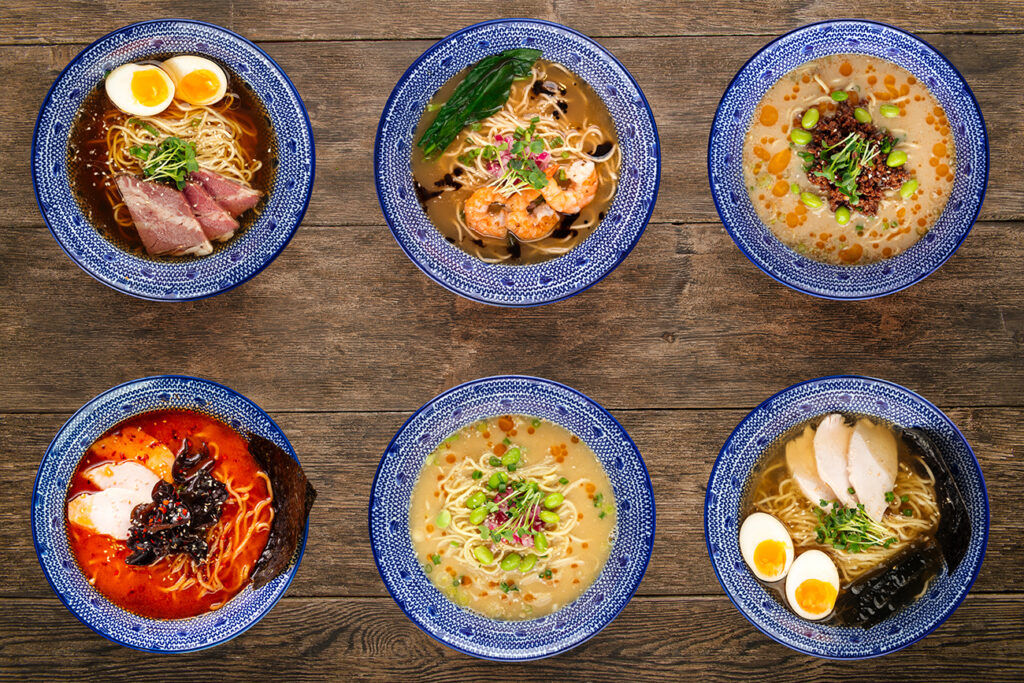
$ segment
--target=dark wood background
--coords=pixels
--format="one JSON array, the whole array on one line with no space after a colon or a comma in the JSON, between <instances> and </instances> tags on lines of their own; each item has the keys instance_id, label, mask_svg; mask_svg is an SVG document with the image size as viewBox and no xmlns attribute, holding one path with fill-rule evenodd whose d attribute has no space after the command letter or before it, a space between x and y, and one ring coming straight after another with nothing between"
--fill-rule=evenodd
<instances>
[{"instance_id":1,"label":"dark wood background","mask_svg":"<svg viewBox=\"0 0 1024 683\"><path fill-rule=\"evenodd\" d=\"M1024 538L1021 416L1024 403L1024 192L1021 175L1024 2L814 2L551 0L509 2L122 1L114 2L7 0L0 9L0 166L3 188L0 217L0 676L7 678L287 679L580 680L752 679L1018 679L1024 678ZM593 36L615 53L637 79L655 111L663 146L662 190L651 224L631 256L605 281L570 301L530 310L501 310L465 301L432 284L403 255L383 223L372 182L372 139L385 99L404 69L434 41L465 25L510 13L556 20ZM366 509L372 475L386 443L410 412L441 391L476 377L511 372L543 376L575 386L608 407L632 434L647 461L657 494L659 522L653 560L638 594L615 622L589 642L557 658L516 666L481 662L446 649L421 633L386 595L368 548ZM702 505L706 481L720 445L746 412L772 393L806 378L849 371L902 383L936 403L960 425L979 457L988 485L993 520L986 561L972 594L948 621L924 641L883 659L842 664L799 655L761 635L731 606L711 572L702 535ZM176 16L212 21L257 41L287 71L307 103L317 143L317 184L306 220L287 250L258 278L215 299L161 305L129 298L92 280L63 255L40 219L28 172L31 129L45 93L61 69L86 43L133 21ZM773 36L812 21L851 14L913 30L940 49L963 72L981 104L991 135L991 182L980 220L960 250L940 271L907 291L874 301L841 304L800 295L768 279L741 255L718 221L707 187L705 157L710 121L725 86L747 59ZM266 408L289 436L319 492L303 566L284 600L248 633L211 651L177 656L146 655L111 644L81 625L52 594L41 573L30 541L29 498L38 461L58 427L85 401L120 381L162 372L193 374L226 383Z\"/></svg>"}]
</instances>

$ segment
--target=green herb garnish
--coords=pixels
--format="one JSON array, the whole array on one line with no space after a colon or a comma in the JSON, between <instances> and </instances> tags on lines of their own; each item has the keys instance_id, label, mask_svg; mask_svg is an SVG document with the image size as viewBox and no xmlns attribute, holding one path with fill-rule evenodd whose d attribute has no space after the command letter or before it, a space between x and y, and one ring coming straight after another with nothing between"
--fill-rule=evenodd
<instances>
[{"instance_id":1,"label":"green herb garnish","mask_svg":"<svg viewBox=\"0 0 1024 683\"><path fill-rule=\"evenodd\" d=\"M182 140L176 137L167 137L157 146L147 144L130 148L130 154L142 160L144 178L151 181L173 181L179 190L185 189L185 180L189 173L198 170L195 147L192 142Z\"/></svg>"},{"instance_id":2,"label":"green herb garnish","mask_svg":"<svg viewBox=\"0 0 1024 683\"><path fill-rule=\"evenodd\" d=\"M822 505L814 509L819 521L816 531L818 543L851 552L856 553L873 546L886 547L897 539L886 527L874 521L865 513L863 504L859 504L854 508L849 508L836 501L831 504L832 508L829 512L825 501L821 501Z\"/></svg>"}]
</instances>

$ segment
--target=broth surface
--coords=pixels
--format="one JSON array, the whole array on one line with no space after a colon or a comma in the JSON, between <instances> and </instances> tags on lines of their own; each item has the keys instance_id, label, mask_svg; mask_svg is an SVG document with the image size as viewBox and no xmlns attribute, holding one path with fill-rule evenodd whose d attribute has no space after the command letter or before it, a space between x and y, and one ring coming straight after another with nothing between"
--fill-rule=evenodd
<instances>
[{"instance_id":1,"label":"broth surface","mask_svg":"<svg viewBox=\"0 0 1024 683\"><path fill-rule=\"evenodd\" d=\"M818 58L783 76L762 98L745 137L743 155L744 179L752 202L760 218L784 245L826 263L845 265L865 264L893 257L915 244L933 225L943 211L953 184L956 164L953 140L946 114L926 86L907 71L887 61L864 55L847 54ZM896 189L887 192L875 217L854 211L847 225L840 225L827 205L813 210L802 204L799 192L821 193L808 179L800 155L801 147L791 142L788 134L799 125L802 113L817 105L823 118L836 110L830 95L831 91L849 91L856 95L856 106L867 109L875 126L888 129L899 141L894 149L905 151L908 159L904 166L919 184L915 194L904 200ZM889 119L881 114L882 105L899 105L900 115Z\"/></svg>"},{"instance_id":2,"label":"broth surface","mask_svg":"<svg viewBox=\"0 0 1024 683\"><path fill-rule=\"evenodd\" d=\"M616 524L615 502L608 477L591 449L563 427L527 416L516 415L490 419L467 426L444 441L426 460L413 491L410 512L410 530L416 556L435 585L452 601L494 619L516 620L537 618L555 612L579 597L596 580L609 556ZM576 524L562 544L553 539L549 550L530 571L502 571L499 566L483 567L471 554L463 555L463 538L438 524L443 487L460 487L470 482L466 494L482 489L490 476L506 468L489 466L489 457L499 457L515 446L522 450L521 469L528 471L549 470L567 482L555 486L564 493L565 502L558 508L559 515L576 514ZM507 549L542 555L537 549L510 544ZM479 479L472 479L473 469L481 472Z\"/></svg>"}]
</instances>

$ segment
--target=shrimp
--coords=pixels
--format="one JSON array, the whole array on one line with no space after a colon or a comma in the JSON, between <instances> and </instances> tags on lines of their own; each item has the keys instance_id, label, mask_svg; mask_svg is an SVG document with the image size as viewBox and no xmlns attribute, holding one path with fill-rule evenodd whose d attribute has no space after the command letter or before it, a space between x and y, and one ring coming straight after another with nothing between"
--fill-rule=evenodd
<instances>
[{"instance_id":1,"label":"shrimp","mask_svg":"<svg viewBox=\"0 0 1024 683\"><path fill-rule=\"evenodd\" d=\"M497 238L503 238L507 235L509 216L513 209L512 205L513 199L504 197L493 186L487 186L477 189L464 203L464 213L467 225L474 231L485 236Z\"/></svg>"},{"instance_id":2,"label":"shrimp","mask_svg":"<svg viewBox=\"0 0 1024 683\"><path fill-rule=\"evenodd\" d=\"M598 180L595 166L593 162L588 160L575 160L566 170L565 176L567 180L559 181L553 176L565 167L552 164L545 172L549 179L548 183L541 191L546 201L552 209L564 214L573 214L577 213L594 199L597 191Z\"/></svg>"},{"instance_id":3,"label":"shrimp","mask_svg":"<svg viewBox=\"0 0 1024 683\"><path fill-rule=\"evenodd\" d=\"M513 210L509 218L508 230L521 240L528 241L538 240L550 234L559 223L561 216L550 207L541 197L541 193L536 190L530 189L518 193L511 198Z\"/></svg>"}]
</instances>

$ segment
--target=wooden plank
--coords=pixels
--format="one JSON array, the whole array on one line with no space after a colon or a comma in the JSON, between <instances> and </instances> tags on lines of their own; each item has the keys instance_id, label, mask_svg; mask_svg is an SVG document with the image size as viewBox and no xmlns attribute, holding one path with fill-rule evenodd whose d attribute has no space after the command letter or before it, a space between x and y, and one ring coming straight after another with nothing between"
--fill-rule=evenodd
<instances>
[{"instance_id":1,"label":"wooden plank","mask_svg":"<svg viewBox=\"0 0 1024 683\"><path fill-rule=\"evenodd\" d=\"M130 298L91 280L64 255L46 230L0 228L0 348L0 375L6 379L0 411L72 411L106 388L135 377L176 372L206 376L237 388L270 410L413 410L445 388L478 377L506 373L534 374L569 383L611 408L751 407L786 386L807 378L847 372L891 379L919 392L941 406L1024 405L1024 282L1014 277L1024 256L1019 223L982 223L942 269L915 287L882 299L842 304L802 295L772 281L748 262L719 225L651 225L626 262L596 287L563 303L526 310L504 310L473 303L442 290L413 266L384 227L303 228L278 260L256 279L224 295L198 302L160 305Z\"/></svg>"},{"instance_id":2,"label":"wooden plank","mask_svg":"<svg viewBox=\"0 0 1024 683\"><path fill-rule=\"evenodd\" d=\"M438 38L470 24L511 14L507 3L491 0L468 3L433 2L428 5L411 0L364 4L306 0L284 3L268 1L211 3L200 0L142 0L94 2L79 0L64 3L60 15L49 11L49 5L39 0L6 4L0 16L0 42L33 43L79 42L83 36L98 36L142 18L187 17L219 24L255 40L390 40L400 38ZM803 24L850 15L849 5L838 0L809 3L793 0L753 3L731 0L709 3L692 3L658 0L635 4L627 10L613 0L580 3L569 0L525 0L516 4L513 14L555 21L595 36L723 35L770 35L785 32ZM983 9L971 0L955 0L940 4L923 0L895 4L886 0L863 0L857 4L857 16L890 23L914 32L1009 32L1024 29L1024 4L1017 0L997 0L986 2Z\"/></svg>"},{"instance_id":3,"label":"wooden plank","mask_svg":"<svg viewBox=\"0 0 1024 683\"><path fill-rule=\"evenodd\" d=\"M374 597L387 595L374 565L367 532L367 498L379 458L393 434L408 416L403 413L283 413L273 415L290 439L319 495L312 517L310 537L302 566L288 594L294 596ZM716 595L722 593L708 560L703 533L703 504L706 482L719 449L745 411L619 411L617 415L643 452L657 497L658 526L654 554L639 593L645 595ZM1017 438L1019 409L957 409L950 416L960 425L979 457L988 486L992 518L988 555L974 592L1024 591L1024 574L1018 570L1019 559L1024 553L1024 521L1018 513L1019 483L1024 477L1023 451ZM0 509L0 566L5 567L5 580L0 586L0 597L51 598L51 591L41 575L31 541L28 507L37 462L66 416L54 414L0 415L0 443L7 444L6 457L0 460L0 499L11 502Z\"/></svg>"},{"instance_id":4,"label":"wooden plank","mask_svg":"<svg viewBox=\"0 0 1024 683\"><path fill-rule=\"evenodd\" d=\"M392 85L430 42L284 43L265 46L291 77L306 100L314 130L317 150L317 183L305 225L361 225L382 223L372 172L372 151L379 118ZM736 37L703 38L609 39L603 41L631 70L649 98L659 125L663 154L662 186L654 217L654 222L718 222L708 187L706 158L709 129L720 98L734 74L765 40ZM1024 131L1016 89L1019 67L1024 61L1024 43L1015 36L939 35L932 40L962 71L978 97L989 127L992 166L989 190L981 217L993 220L1024 219L1024 186L1015 182L1019 169L1017 146ZM0 121L13 153L6 163L14 180L0 209L0 225L31 226L41 225L27 170L35 111L53 80L81 46L62 45L56 47L22 46L0 48L8 82L20 97L0 99ZM367 70L372 70L375 86L367 87Z\"/></svg>"},{"instance_id":5,"label":"wooden plank","mask_svg":"<svg viewBox=\"0 0 1024 683\"><path fill-rule=\"evenodd\" d=\"M500 664L476 660L448 649L419 631L389 599L285 599L247 633L214 649L183 655L144 655L107 642L79 623L55 601L0 600L0 632L5 633L4 655L0 660L0 677L15 680L62 680L86 676L93 680L165 680L173 669L175 680L277 680L298 681L343 680L492 681L527 680L648 681L681 680L745 681L764 678L767 672L785 681L952 681L956 680L1019 681L1024 674L1024 598L1017 596L969 596L949 620L924 640L885 658L854 662L833 662L804 656L771 641L747 622L725 598L635 598L613 623L587 643L557 657L523 664Z\"/></svg>"}]
</instances>

